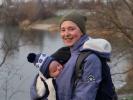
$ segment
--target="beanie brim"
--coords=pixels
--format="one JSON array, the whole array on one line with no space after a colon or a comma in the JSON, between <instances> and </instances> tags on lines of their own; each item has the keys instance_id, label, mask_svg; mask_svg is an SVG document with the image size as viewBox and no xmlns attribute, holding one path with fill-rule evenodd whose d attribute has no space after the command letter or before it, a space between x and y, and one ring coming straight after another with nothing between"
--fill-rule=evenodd
<instances>
[{"instance_id":1,"label":"beanie brim","mask_svg":"<svg viewBox=\"0 0 133 100\"><path fill-rule=\"evenodd\" d=\"M60 20L60 27L61 25L64 21L71 21L75 23L80 29L83 34L87 33L86 32L86 24L85 26L87 19L87 17L78 12L74 11L71 12L65 16L61 18L63 19Z\"/></svg>"}]
</instances>

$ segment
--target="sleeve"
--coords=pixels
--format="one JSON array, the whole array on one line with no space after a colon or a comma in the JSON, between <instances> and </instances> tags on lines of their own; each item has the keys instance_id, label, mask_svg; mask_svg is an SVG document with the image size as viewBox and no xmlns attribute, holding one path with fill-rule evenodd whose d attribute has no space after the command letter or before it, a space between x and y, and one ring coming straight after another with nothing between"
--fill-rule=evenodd
<instances>
[{"instance_id":1,"label":"sleeve","mask_svg":"<svg viewBox=\"0 0 133 100\"><path fill-rule=\"evenodd\" d=\"M101 64L100 59L94 54L89 55L85 60L85 63L83 69L83 73L82 77L78 82L76 87L74 91L74 94L71 100L95 100L99 84L101 81Z\"/></svg>"}]
</instances>

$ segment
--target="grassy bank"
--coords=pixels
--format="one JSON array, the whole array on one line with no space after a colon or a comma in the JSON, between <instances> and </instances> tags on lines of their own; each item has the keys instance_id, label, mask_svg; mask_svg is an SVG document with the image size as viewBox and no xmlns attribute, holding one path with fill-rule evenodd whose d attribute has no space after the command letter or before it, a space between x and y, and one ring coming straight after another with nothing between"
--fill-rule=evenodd
<instances>
[{"instance_id":1,"label":"grassy bank","mask_svg":"<svg viewBox=\"0 0 133 100\"><path fill-rule=\"evenodd\" d=\"M44 20L39 20L34 23L48 24L54 24L58 25L61 18L61 16L56 16L54 17L48 18Z\"/></svg>"}]
</instances>

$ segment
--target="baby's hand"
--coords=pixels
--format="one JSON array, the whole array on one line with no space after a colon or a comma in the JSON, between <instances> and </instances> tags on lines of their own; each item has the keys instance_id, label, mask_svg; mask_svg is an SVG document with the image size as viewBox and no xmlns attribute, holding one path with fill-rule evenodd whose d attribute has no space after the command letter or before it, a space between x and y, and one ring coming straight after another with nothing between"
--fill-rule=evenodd
<instances>
[{"instance_id":1,"label":"baby's hand","mask_svg":"<svg viewBox=\"0 0 133 100\"><path fill-rule=\"evenodd\" d=\"M50 76L55 78L56 77L59 75L63 68L63 67L60 63L56 61L52 61L49 66L49 72Z\"/></svg>"}]
</instances>

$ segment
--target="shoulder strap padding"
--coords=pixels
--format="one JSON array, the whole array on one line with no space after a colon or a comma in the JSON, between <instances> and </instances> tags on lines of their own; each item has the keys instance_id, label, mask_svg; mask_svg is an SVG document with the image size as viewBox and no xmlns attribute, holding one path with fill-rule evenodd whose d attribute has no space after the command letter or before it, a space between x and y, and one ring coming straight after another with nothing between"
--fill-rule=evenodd
<instances>
[{"instance_id":1,"label":"shoulder strap padding","mask_svg":"<svg viewBox=\"0 0 133 100\"><path fill-rule=\"evenodd\" d=\"M90 51L84 51L80 52L80 53L77 59L75 69L75 85L76 85L78 80L81 78L82 74L84 61L86 58L87 57L93 52Z\"/></svg>"}]
</instances>

